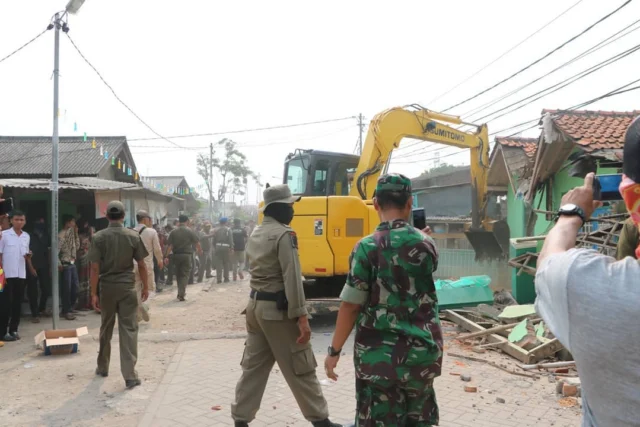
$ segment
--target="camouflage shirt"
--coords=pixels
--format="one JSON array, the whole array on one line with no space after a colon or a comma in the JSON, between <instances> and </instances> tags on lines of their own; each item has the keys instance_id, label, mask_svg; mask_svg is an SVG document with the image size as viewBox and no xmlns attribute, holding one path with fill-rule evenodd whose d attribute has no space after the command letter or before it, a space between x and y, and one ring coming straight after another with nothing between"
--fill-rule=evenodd
<instances>
[{"instance_id":1,"label":"camouflage shirt","mask_svg":"<svg viewBox=\"0 0 640 427\"><path fill-rule=\"evenodd\" d=\"M364 305L357 321L354 355L357 378L372 380L422 380L426 382L440 375L442 358L443 341L438 312L438 303L432 274L437 268L438 254L434 241L428 236L402 220L381 223L373 234L362 239L353 250L350 261L350 271L340 298L346 302Z\"/></svg>"}]
</instances>

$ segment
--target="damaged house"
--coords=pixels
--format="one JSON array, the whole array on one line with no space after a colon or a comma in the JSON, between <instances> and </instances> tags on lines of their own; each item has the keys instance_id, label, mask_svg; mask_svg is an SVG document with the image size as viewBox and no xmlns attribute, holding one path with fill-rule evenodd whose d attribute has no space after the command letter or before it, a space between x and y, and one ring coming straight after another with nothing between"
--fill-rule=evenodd
<instances>
[{"instance_id":1,"label":"damaged house","mask_svg":"<svg viewBox=\"0 0 640 427\"><path fill-rule=\"evenodd\" d=\"M600 177L605 205L593 215L604 218L601 222L588 223L583 230L584 234L600 232L600 237L582 243L594 244L604 252L609 252L615 247L614 222L605 219L620 212L620 197L617 190L621 175L622 153L625 131L640 111L624 112L543 110L540 123L542 129L539 138L496 137L497 143L491 156L490 185L503 185L507 187L507 216L511 235L510 262L515 268L512 273L512 290L515 298L521 303L533 302L535 298L533 279L536 256L541 247L545 235L552 226L563 195L573 188L582 184L584 176L590 172L595 172Z\"/></svg>"}]
</instances>

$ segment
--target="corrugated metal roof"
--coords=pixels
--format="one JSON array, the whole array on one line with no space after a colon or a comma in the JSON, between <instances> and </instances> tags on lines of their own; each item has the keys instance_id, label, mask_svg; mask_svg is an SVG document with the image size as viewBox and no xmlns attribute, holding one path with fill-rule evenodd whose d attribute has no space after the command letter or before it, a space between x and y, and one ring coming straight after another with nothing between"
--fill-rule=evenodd
<instances>
[{"instance_id":1,"label":"corrugated metal roof","mask_svg":"<svg viewBox=\"0 0 640 427\"><path fill-rule=\"evenodd\" d=\"M157 184L162 184L168 188L176 188L180 186L184 180L186 185L187 182L184 176L151 176L147 177L144 177L148 180L150 180Z\"/></svg>"},{"instance_id":2,"label":"corrugated metal roof","mask_svg":"<svg viewBox=\"0 0 640 427\"><path fill-rule=\"evenodd\" d=\"M0 136L0 176L50 175L52 164L52 138L35 136ZM96 143L110 153L118 154L126 143L126 137L122 136L115 137L89 137L87 142L83 141L83 137L60 137L59 148L59 174L70 176L95 176L110 161L99 155L99 149L92 149L91 141L95 138Z\"/></svg>"},{"instance_id":3,"label":"corrugated metal roof","mask_svg":"<svg viewBox=\"0 0 640 427\"><path fill-rule=\"evenodd\" d=\"M101 190L108 190L123 189L136 186L135 184L112 181L89 177L74 177L70 178L63 178L59 180L59 189ZM0 178L0 185L9 188L36 189L41 189L50 190L50 179L10 178Z\"/></svg>"}]
</instances>

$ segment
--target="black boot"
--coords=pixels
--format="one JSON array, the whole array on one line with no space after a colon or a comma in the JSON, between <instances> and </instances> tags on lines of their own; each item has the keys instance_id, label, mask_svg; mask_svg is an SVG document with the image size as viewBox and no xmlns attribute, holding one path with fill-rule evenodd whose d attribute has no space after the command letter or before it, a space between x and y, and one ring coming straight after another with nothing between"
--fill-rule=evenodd
<instances>
[{"instance_id":1,"label":"black boot","mask_svg":"<svg viewBox=\"0 0 640 427\"><path fill-rule=\"evenodd\" d=\"M249 427L249 424L247 422L243 421L235 421L235 427Z\"/></svg>"},{"instance_id":2,"label":"black boot","mask_svg":"<svg viewBox=\"0 0 640 427\"><path fill-rule=\"evenodd\" d=\"M340 424L335 423L331 422L327 417L327 419L320 421L312 422L313 427L344 427Z\"/></svg>"}]
</instances>

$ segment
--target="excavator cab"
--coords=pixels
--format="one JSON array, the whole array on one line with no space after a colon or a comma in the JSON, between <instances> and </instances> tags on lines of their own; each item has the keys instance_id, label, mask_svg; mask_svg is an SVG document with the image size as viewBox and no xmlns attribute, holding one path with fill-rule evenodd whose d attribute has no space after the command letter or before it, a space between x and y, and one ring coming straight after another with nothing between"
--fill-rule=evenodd
<instances>
[{"instance_id":1,"label":"excavator cab","mask_svg":"<svg viewBox=\"0 0 640 427\"><path fill-rule=\"evenodd\" d=\"M338 153L316 150L297 150L286 157L283 181L290 187L292 194L309 197L318 196L344 196L348 195L359 159L357 155Z\"/></svg>"}]
</instances>

